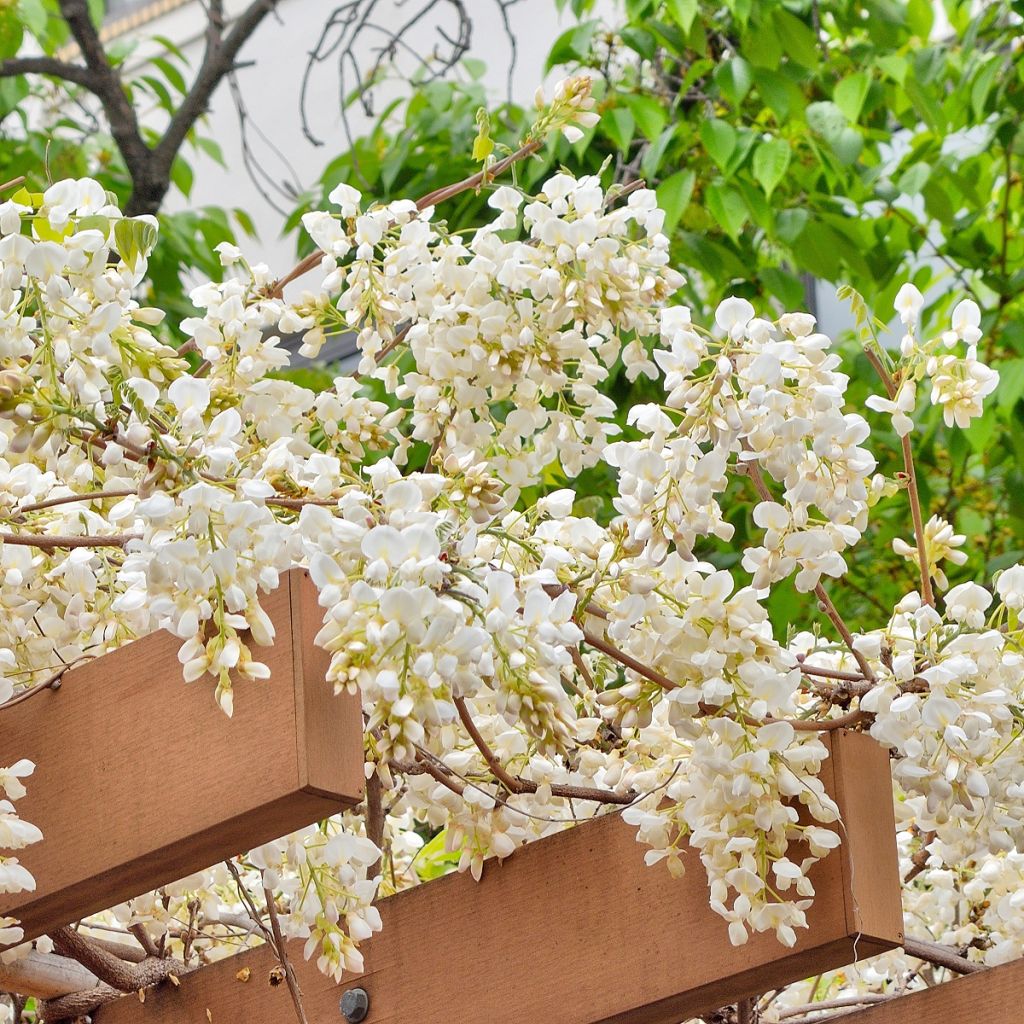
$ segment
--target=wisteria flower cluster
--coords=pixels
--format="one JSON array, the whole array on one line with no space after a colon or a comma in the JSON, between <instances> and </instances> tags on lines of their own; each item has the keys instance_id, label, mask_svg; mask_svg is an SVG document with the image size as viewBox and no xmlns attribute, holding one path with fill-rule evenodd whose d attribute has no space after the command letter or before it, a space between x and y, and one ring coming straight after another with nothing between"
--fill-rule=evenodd
<instances>
[{"instance_id":1,"label":"wisteria flower cluster","mask_svg":"<svg viewBox=\"0 0 1024 1024\"><path fill-rule=\"evenodd\" d=\"M223 865L110 913L210 957L259 932L244 926L245 890L271 889L284 926L331 975L361 967L357 944L381 926L374 895L417 883L426 836L444 836L432 857L472 872L581 816L622 807L648 858L681 873L698 855L733 942L764 930L793 945L815 892L808 871L842 841L837 809L817 777L828 752L820 734L842 726L863 729L892 751L902 850L921 861L907 898L923 922L993 963L1024 951L1019 892L1024 864L1024 761L1021 750L1023 566L1006 569L989 588L966 582L934 598L942 559L957 564L963 539L939 518L925 524L910 472L913 523L901 548L920 577L878 628L855 635L843 620L839 598L850 549L863 541L873 507L909 485L877 476L867 419L849 405L841 357L810 314L757 311L745 298L727 298L704 327L673 299L680 286L653 191L612 187L562 170L532 194L480 174L494 218L476 232L451 233L438 211L445 194L379 205L346 185L304 223L319 250L301 266L314 283L296 294L229 245L220 249L227 279L197 288L176 349L141 286L157 231L147 218L125 219L94 181L68 181L0 203L0 667L0 699L27 694L63 665L164 628L180 638L183 675L230 711L267 672L259 650L275 640L261 601L290 566L309 566L324 615L316 642L331 654L327 686L362 697L367 776L382 798L380 821L350 813L252 851L231 875ZM950 424L969 424L997 379L978 359L979 310L965 302L939 340L919 340L920 296L904 289L899 303L908 336L881 366L880 398L869 401L909 437L921 379ZM318 394L280 376L290 359L279 338L300 332L307 355L342 330L356 333L359 368ZM834 631L775 634L764 604L773 587L788 580L826 613ZM615 475L614 517L600 522L548 481L554 464L570 479L599 464ZM527 159L546 133L592 123L587 81L563 83L519 157ZM0 846L12 851L40 837L13 809L31 765L3 751ZM632 408L622 430L604 387L617 365L660 384L658 401ZM732 571L715 564L715 549L733 536L735 494L752 499L756 537ZM33 884L15 858L2 856L0 890ZM946 921L943 893L954 892L966 911Z\"/></svg>"}]
</instances>

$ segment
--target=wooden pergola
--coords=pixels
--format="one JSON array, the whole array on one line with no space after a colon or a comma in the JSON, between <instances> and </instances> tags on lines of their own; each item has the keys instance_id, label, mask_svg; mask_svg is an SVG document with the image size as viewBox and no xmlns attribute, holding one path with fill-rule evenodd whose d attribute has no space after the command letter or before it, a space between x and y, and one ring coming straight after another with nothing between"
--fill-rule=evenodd
<instances>
[{"instance_id":1,"label":"wooden pergola","mask_svg":"<svg viewBox=\"0 0 1024 1024\"><path fill-rule=\"evenodd\" d=\"M347 1020L339 1007L368 1003L368 1024L501 1024L531 1020L570 1024L672 1024L904 944L888 755L867 736L837 730L823 736L831 751L822 780L843 814L843 844L811 873L818 894L796 946L787 950L769 932L733 948L722 920L710 909L704 870L693 854L683 879L672 879L663 863L646 868L634 832L615 813L530 844L503 863L489 862L479 884L466 875L446 876L381 901L383 932L364 944L365 972L336 984L303 959L301 943L287 944L310 1024ZM328 656L312 643L320 622L315 591L305 571L294 570L265 604L278 636L265 658L272 671L271 683L241 683L234 720L224 717L205 688L181 683L177 638L158 633L65 673L61 687L6 710L3 729L13 748L40 766L22 806L24 817L41 827L46 841L23 851L22 861L37 878L37 892L0 896L0 916L19 917L30 940L361 802L363 794L362 716L358 698L334 697L324 682ZM109 1003L93 1015L98 1024L279 1024L294 1012L273 950L264 945L150 989L143 1003L133 994ZM887 1002L843 1018L851 1024L928 1024L940 1021L999 1024L1020 1020L1011 994L1024 984L1024 964L1015 964ZM52 989L39 996L60 995L92 977L76 960L32 953L52 974ZM20 966L0 967L0 989L17 986ZM257 754L239 767L237 751Z\"/></svg>"}]
</instances>

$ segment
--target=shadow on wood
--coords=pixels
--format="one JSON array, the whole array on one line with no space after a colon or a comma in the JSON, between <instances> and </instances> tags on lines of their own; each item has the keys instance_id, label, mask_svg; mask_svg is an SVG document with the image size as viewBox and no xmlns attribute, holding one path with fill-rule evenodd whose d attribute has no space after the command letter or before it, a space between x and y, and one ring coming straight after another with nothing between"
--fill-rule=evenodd
<instances>
[{"instance_id":1,"label":"shadow on wood","mask_svg":"<svg viewBox=\"0 0 1024 1024\"><path fill-rule=\"evenodd\" d=\"M1024 1018L1022 1003L1024 996L1024 960L1017 961L960 978L843 1016L843 1024L1019 1024Z\"/></svg>"},{"instance_id":2,"label":"shadow on wood","mask_svg":"<svg viewBox=\"0 0 1024 1024\"><path fill-rule=\"evenodd\" d=\"M525 1021L565 1024L677 1024L685 1018L900 945L903 935L891 783L887 753L866 736L838 732L825 737L832 748L822 779L843 810L844 845L814 869L817 898L795 948L786 950L771 934L756 935L740 948L730 946L725 922L711 911L704 868L692 853L684 879L672 879L663 863L647 868L633 830L614 814L531 844L500 865L489 861L480 884L465 875L447 876L381 902L384 931L365 944L366 972L337 986L302 959L302 942L289 944L309 1024L338 1024L340 996L358 985L370 994L369 1024L521 1024ZM182 979L180 988L163 988L149 994L144 1005L128 997L97 1011L96 1024L272 1024L294 1019L286 986L269 984L274 956L266 947L229 958ZM246 982L237 979L243 967L251 968Z\"/></svg>"},{"instance_id":3,"label":"shadow on wood","mask_svg":"<svg viewBox=\"0 0 1024 1024\"><path fill-rule=\"evenodd\" d=\"M43 830L44 840L19 852L19 859L37 878L36 892L0 895L0 914L19 918L29 939L204 868L360 802L363 787L362 718L357 697L335 697L324 679L330 656L312 644L321 620L314 587L305 570L292 570L263 602L277 632L274 646L256 650L272 671L271 680L237 682L234 718L228 718L215 703L211 679L184 684L177 653L182 641L162 631L67 672L58 691L42 694L2 713L4 748L35 761L38 767L19 806L20 815Z\"/></svg>"}]
</instances>

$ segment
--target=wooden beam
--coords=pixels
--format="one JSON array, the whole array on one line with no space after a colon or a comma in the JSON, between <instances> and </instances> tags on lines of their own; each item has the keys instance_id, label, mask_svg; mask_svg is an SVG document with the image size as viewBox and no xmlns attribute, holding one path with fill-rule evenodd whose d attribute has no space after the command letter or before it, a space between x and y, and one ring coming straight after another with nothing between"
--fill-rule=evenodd
<instances>
[{"instance_id":1,"label":"wooden beam","mask_svg":"<svg viewBox=\"0 0 1024 1024\"><path fill-rule=\"evenodd\" d=\"M19 858L37 880L36 892L0 895L0 915L20 918L27 939L112 906L304 826L361 801L363 783L362 720L358 697L336 697L324 680L330 656L312 644L321 620L314 587L304 570L292 570L263 602L277 632L274 646L256 650L272 671L269 681L237 681L234 717L229 719L215 703L211 679L184 684L177 655L182 641L162 631L67 672L58 691L41 694L2 713L4 749L38 764L18 811L43 831L44 840L19 852Z\"/></svg>"},{"instance_id":2,"label":"wooden beam","mask_svg":"<svg viewBox=\"0 0 1024 1024\"><path fill-rule=\"evenodd\" d=\"M680 1020L898 946L902 938L900 888L887 752L866 736L834 732L825 739L833 747L822 778L844 813L843 845L814 870L817 898L795 948L785 949L772 934L754 935L744 947L730 946L725 922L711 911L704 868L691 851L684 879L673 879L662 862L647 868L633 830L614 814L530 844L500 865L490 861L479 884L466 875L450 875L380 902L384 930L364 945L366 972L337 986L302 959L302 942L289 943L310 1024L339 1024L339 999L348 988L363 987L371 999L367 1024L477 1024L520 1024L524 1021L555 1021L562 1024L679 1024ZM95 1024L279 1024L292 1014L286 987L269 983L275 957L264 947L219 962L182 979L180 989L162 988L148 995L143 1009L135 998L119 1000L96 1012Z\"/></svg>"},{"instance_id":3,"label":"wooden beam","mask_svg":"<svg viewBox=\"0 0 1024 1024\"><path fill-rule=\"evenodd\" d=\"M1024 1017L1021 1006L1024 995L1024 959L1010 963L890 1000L843 1016L843 1024L1019 1024Z\"/></svg>"}]
</instances>

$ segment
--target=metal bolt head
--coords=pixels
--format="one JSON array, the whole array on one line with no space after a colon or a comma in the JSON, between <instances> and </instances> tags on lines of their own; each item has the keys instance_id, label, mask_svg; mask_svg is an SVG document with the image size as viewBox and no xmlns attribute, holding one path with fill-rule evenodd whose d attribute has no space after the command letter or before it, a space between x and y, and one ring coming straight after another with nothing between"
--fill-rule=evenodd
<instances>
[{"instance_id":1,"label":"metal bolt head","mask_svg":"<svg viewBox=\"0 0 1024 1024\"><path fill-rule=\"evenodd\" d=\"M345 992L340 1001L340 1011L346 1021L350 1024L358 1024L366 1019L369 1008L369 998L367 992L361 988L355 988Z\"/></svg>"}]
</instances>

